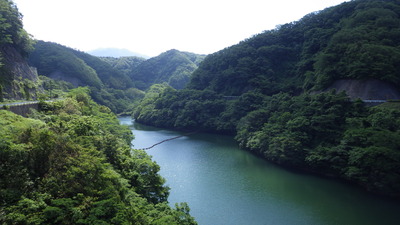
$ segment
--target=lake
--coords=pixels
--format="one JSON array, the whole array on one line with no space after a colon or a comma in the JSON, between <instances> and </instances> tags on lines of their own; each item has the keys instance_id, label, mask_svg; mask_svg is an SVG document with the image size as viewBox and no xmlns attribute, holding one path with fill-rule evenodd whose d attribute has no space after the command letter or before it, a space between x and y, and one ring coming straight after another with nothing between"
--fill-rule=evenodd
<instances>
[{"instance_id":1,"label":"lake","mask_svg":"<svg viewBox=\"0 0 400 225\"><path fill-rule=\"evenodd\" d=\"M166 184L171 188L169 199L170 206L180 202L187 202L191 209L191 215L195 217L200 225L369 225L391 225L400 224L400 202L373 195L351 185L334 180L288 170L270 163L246 151L239 149L233 138L229 136L201 133L197 133L160 144L147 151L160 166L160 174L167 180ZM132 143L136 149L146 148L165 139L171 138L183 134L178 132L146 126L133 122L130 117L120 117L121 124L129 125L135 137Z\"/></svg>"}]
</instances>

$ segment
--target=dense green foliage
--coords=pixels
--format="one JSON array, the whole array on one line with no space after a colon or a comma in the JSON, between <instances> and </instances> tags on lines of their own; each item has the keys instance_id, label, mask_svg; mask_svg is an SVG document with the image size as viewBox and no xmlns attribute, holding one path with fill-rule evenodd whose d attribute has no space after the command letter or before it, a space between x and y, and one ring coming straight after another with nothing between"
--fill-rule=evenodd
<instances>
[{"instance_id":1,"label":"dense green foliage","mask_svg":"<svg viewBox=\"0 0 400 225\"><path fill-rule=\"evenodd\" d=\"M146 59L138 57L133 56L131 57L121 57L117 58L109 57L100 57L100 59L106 62L112 66L115 69L127 75L129 75L134 68L135 68L145 61Z\"/></svg>"},{"instance_id":2,"label":"dense green foliage","mask_svg":"<svg viewBox=\"0 0 400 225\"><path fill-rule=\"evenodd\" d=\"M40 75L44 75L56 80L63 80L72 83L75 87L80 86L89 86L91 89L91 96L97 103L108 106L113 112L120 113L131 111L136 104L137 101L143 97L143 92L139 91L136 87L143 90L155 83L161 83L166 82L177 88L183 88L189 80L191 74L197 67L204 56L173 50L164 53L157 57L146 60L137 57L105 58L99 58L58 44L40 41L38 41L33 52L29 58L31 65L37 68Z\"/></svg>"},{"instance_id":3,"label":"dense green foliage","mask_svg":"<svg viewBox=\"0 0 400 225\"><path fill-rule=\"evenodd\" d=\"M354 0L306 16L299 21L279 26L275 29L262 33L233 46L208 56L194 73L189 88L202 90L207 89L226 95L239 95L253 89L258 89L268 95L284 92L299 93L304 90L315 89L319 90L327 87L335 80L343 78L350 78L359 79L374 78L399 85L399 69L400 50L399 45L400 25L400 7L398 1Z\"/></svg>"},{"instance_id":4,"label":"dense green foliage","mask_svg":"<svg viewBox=\"0 0 400 225\"><path fill-rule=\"evenodd\" d=\"M361 102L350 102L344 93L339 94L327 93L316 95L304 95L293 97L286 94L275 95L266 99L262 107L248 114L239 121L237 128L237 139L241 147L247 149L263 156L267 159L282 165L311 171L331 176L340 177L360 184L368 190L400 197L400 147L400 111L383 108L365 108Z\"/></svg>"},{"instance_id":5,"label":"dense green foliage","mask_svg":"<svg viewBox=\"0 0 400 225\"><path fill-rule=\"evenodd\" d=\"M88 54L83 52L78 51L74 53L76 54L76 56L82 59L86 64L94 69L105 86L116 89L125 89L134 87L134 85L131 79L125 74L118 70L113 68L110 64L106 63L98 57L94 57Z\"/></svg>"},{"instance_id":6,"label":"dense green foliage","mask_svg":"<svg viewBox=\"0 0 400 225\"><path fill-rule=\"evenodd\" d=\"M48 42L38 41L35 47L29 58L31 65L37 68L39 73L55 80L64 81L71 83L75 86L89 86L91 90L90 94L97 103L108 106L113 112L120 113L131 111L136 101L143 97L143 93L134 87L134 83L125 73L114 68L108 63L94 56L57 44Z\"/></svg>"},{"instance_id":7,"label":"dense green foliage","mask_svg":"<svg viewBox=\"0 0 400 225\"><path fill-rule=\"evenodd\" d=\"M137 121L152 125L177 129L202 130L235 134L240 146L278 164L315 173L341 178L360 185L370 191L392 196L400 197L400 125L398 103L387 103L381 107L368 108L360 101L352 101L343 93L328 92L317 94L315 90L324 90L336 80L345 78L356 79L366 79L373 78L388 82L399 88L400 50L399 46L400 1L354 0L306 16L299 21L283 25L255 36L236 45L207 56L194 73L187 89L179 90L160 85L152 86L133 115Z\"/></svg>"},{"instance_id":8,"label":"dense green foliage","mask_svg":"<svg viewBox=\"0 0 400 225\"><path fill-rule=\"evenodd\" d=\"M209 130L214 130L214 126L217 121L217 117L225 106L225 102L221 97L210 91L200 91L186 90L178 91L165 84L156 84L150 87L140 105L135 108L134 117L140 122L163 127L176 128L190 130L198 129Z\"/></svg>"},{"instance_id":9,"label":"dense green foliage","mask_svg":"<svg viewBox=\"0 0 400 225\"><path fill-rule=\"evenodd\" d=\"M22 19L22 15L18 11L17 7L12 1L8 0L0 0L0 102L3 97L3 90L4 86L9 85L13 82L13 76L8 70L5 65L5 60L4 56L5 52L10 47L14 49L23 56L27 56L27 55L32 49L33 41L27 33L23 28Z\"/></svg>"},{"instance_id":10,"label":"dense green foliage","mask_svg":"<svg viewBox=\"0 0 400 225\"><path fill-rule=\"evenodd\" d=\"M19 12L15 4L10 0L1 0L0 3L0 47L3 47L3 45L12 45L17 48L19 52L23 55L27 55L32 48L32 41L27 33L23 28L22 21L22 16Z\"/></svg>"},{"instance_id":11,"label":"dense green foliage","mask_svg":"<svg viewBox=\"0 0 400 225\"><path fill-rule=\"evenodd\" d=\"M177 89L183 89L189 81L192 73L198 67L199 63L203 60L205 56L186 52L182 52L175 50L170 50L163 53L156 57L151 58L145 61L133 69L130 74L131 78L135 81L136 86L140 89L145 90L153 84L166 82L171 86Z\"/></svg>"},{"instance_id":12,"label":"dense green foliage","mask_svg":"<svg viewBox=\"0 0 400 225\"><path fill-rule=\"evenodd\" d=\"M103 88L99 90L92 88L90 93L92 97L96 102L100 104L108 107L114 112L120 114L130 113L137 103L137 102L141 100L144 95L144 92L135 88L131 88L124 90L109 88Z\"/></svg>"},{"instance_id":13,"label":"dense green foliage","mask_svg":"<svg viewBox=\"0 0 400 225\"><path fill-rule=\"evenodd\" d=\"M48 76L55 79L60 79L65 78L64 80L68 81L76 86L80 85L83 86L92 86L97 88L101 88L103 84L99 78L97 73L92 67L88 66L86 62L82 59L78 57L74 54L75 52L58 44L40 41L38 41L35 46L35 50L30 54L29 60L31 65L37 68L39 74Z\"/></svg>"},{"instance_id":14,"label":"dense green foliage","mask_svg":"<svg viewBox=\"0 0 400 225\"><path fill-rule=\"evenodd\" d=\"M249 150L271 161L281 165L334 177L339 177L359 184L370 191L393 196L400 197L400 110L389 107L378 107L368 108L360 101L352 102L343 92L339 94L332 92L315 95L303 94L299 96L292 96L286 93L269 96L254 92L249 92L236 99L230 100L211 91L185 90L177 91L167 86L153 85L133 115L138 122L156 126L194 131L199 130L236 134L236 138L241 148Z\"/></svg>"},{"instance_id":15,"label":"dense green foliage","mask_svg":"<svg viewBox=\"0 0 400 225\"><path fill-rule=\"evenodd\" d=\"M400 50L399 52L400 41L398 37L400 36L400 4L396 1L356 1L352 4L358 3L348 18L343 18L340 22L340 29L332 35L325 49L316 58L314 78L318 77L318 83L323 86L328 85L333 80L340 78L349 78L364 79L370 77L390 82L396 85L400 85L400 78L398 74L400 67Z\"/></svg>"},{"instance_id":16,"label":"dense green foliage","mask_svg":"<svg viewBox=\"0 0 400 225\"><path fill-rule=\"evenodd\" d=\"M106 107L95 104L87 94L88 88L79 88L71 91L68 97L63 100L51 103L40 103L41 112L35 112L30 120L6 111L0 110L0 179L0 223L5 224L197 224L188 213L189 209L186 204L177 205L175 210L167 205L168 188L164 186L164 179L158 174L159 166L143 151L129 149L132 135L128 127L121 126L115 115Z\"/></svg>"}]
</instances>

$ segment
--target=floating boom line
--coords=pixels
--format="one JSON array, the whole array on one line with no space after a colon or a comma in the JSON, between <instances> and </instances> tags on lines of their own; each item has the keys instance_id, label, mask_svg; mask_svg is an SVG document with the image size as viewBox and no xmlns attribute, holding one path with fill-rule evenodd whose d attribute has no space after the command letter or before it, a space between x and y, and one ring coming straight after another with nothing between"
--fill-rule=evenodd
<instances>
[{"instance_id":1,"label":"floating boom line","mask_svg":"<svg viewBox=\"0 0 400 225\"><path fill-rule=\"evenodd\" d=\"M182 135L177 136L163 140L151 146L146 148L138 149L139 150L149 150L153 148L158 145L163 143L169 141L180 138L186 136L196 133L198 132L192 132L190 133L189 133Z\"/></svg>"}]
</instances>

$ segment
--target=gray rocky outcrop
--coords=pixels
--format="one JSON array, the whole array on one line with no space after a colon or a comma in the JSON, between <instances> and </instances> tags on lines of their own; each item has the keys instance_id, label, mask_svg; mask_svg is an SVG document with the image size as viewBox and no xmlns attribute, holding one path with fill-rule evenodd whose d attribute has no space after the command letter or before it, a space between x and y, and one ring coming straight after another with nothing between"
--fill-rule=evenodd
<instances>
[{"instance_id":1,"label":"gray rocky outcrop","mask_svg":"<svg viewBox=\"0 0 400 225\"><path fill-rule=\"evenodd\" d=\"M396 100L400 99L400 92L398 88L394 85L390 83L383 81L371 78L371 79L360 80L350 79L341 79L334 82L329 88L324 91L327 91L335 88L337 92L345 91L348 96L352 99L356 99L360 98L362 100Z\"/></svg>"},{"instance_id":2,"label":"gray rocky outcrop","mask_svg":"<svg viewBox=\"0 0 400 225\"><path fill-rule=\"evenodd\" d=\"M41 88L39 82L38 74L36 68L29 66L26 59L11 45L7 45L0 48L1 53L3 66L1 67L2 72L1 76L3 76L1 84L2 86L1 94L3 98L19 100L22 99L37 99L37 94Z\"/></svg>"}]
</instances>

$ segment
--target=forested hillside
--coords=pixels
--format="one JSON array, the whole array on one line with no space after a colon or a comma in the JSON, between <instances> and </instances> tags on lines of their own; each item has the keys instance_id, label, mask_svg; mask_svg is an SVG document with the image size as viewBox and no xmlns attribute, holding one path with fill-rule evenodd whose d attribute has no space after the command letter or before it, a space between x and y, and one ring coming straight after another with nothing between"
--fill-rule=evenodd
<instances>
[{"instance_id":1,"label":"forested hillside","mask_svg":"<svg viewBox=\"0 0 400 225\"><path fill-rule=\"evenodd\" d=\"M192 53L185 52L181 52L177 50L170 50L163 53L156 57L151 58L142 63L133 69L129 76L135 81L135 83L139 89L145 90L153 84L161 83L166 82L171 86L177 89L182 89L189 81L192 73L198 66L200 62L204 59L205 55L199 55Z\"/></svg>"},{"instance_id":2,"label":"forested hillside","mask_svg":"<svg viewBox=\"0 0 400 225\"><path fill-rule=\"evenodd\" d=\"M344 179L357 184L370 191L386 195L400 197L400 114L398 102L389 102L377 107L368 107L360 100L351 99L343 92L327 91L335 81L370 81L379 80L399 90L400 48L400 2L395 0L354 0L307 15L299 21L279 26L275 29L254 36L234 46L222 50L206 57L192 76L188 88L180 91L164 85L156 85L152 87L133 114L137 121L147 124L177 129L194 130L201 130L234 134L241 147L249 150L275 163L306 171Z\"/></svg>"},{"instance_id":3,"label":"forested hillside","mask_svg":"<svg viewBox=\"0 0 400 225\"><path fill-rule=\"evenodd\" d=\"M2 0L0 3L0 13L1 11L0 18L0 43L2 47L6 45L10 45L16 48L18 52L25 56L28 54L32 47L32 41L27 33L23 28L22 19L22 15L18 11L17 7L12 1L6 0Z\"/></svg>"},{"instance_id":4,"label":"forested hillside","mask_svg":"<svg viewBox=\"0 0 400 225\"><path fill-rule=\"evenodd\" d=\"M43 75L55 80L65 81L71 83L76 87L81 86L89 86L91 90L91 95L96 102L107 106L117 113L132 111L135 102L143 97L143 91L153 84L165 82L176 88L180 89L184 87L189 81L191 74L202 60L204 56L173 50L164 53L159 56L151 58L147 60L135 57L125 57L117 58L105 57L101 58L54 43L39 41L35 45L32 54L30 54L29 61L31 65L37 68L39 74Z\"/></svg>"},{"instance_id":5,"label":"forested hillside","mask_svg":"<svg viewBox=\"0 0 400 225\"><path fill-rule=\"evenodd\" d=\"M98 88L102 88L103 84L95 70L89 66L86 62L75 55L75 51L59 44L41 41L38 41L34 47L34 51L30 55L29 60L30 64L38 69L38 74L45 75L53 79L64 80L71 83L75 86L92 86Z\"/></svg>"},{"instance_id":6,"label":"forested hillside","mask_svg":"<svg viewBox=\"0 0 400 225\"><path fill-rule=\"evenodd\" d=\"M0 3L0 101L2 101L6 98L21 99L29 99L36 98L37 94L40 90L40 86L38 81L38 77L35 70L29 67L25 59L26 57L32 49L33 42L27 33L23 28L22 21L22 17L14 3L7 0L1 0Z\"/></svg>"},{"instance_id":7,"label":"forested hillside","mask_svg":"<svg viewBox=\"0 0 400 225\"><path fill-rule=\"evenodd\" d=\"M106 62L112 66L115 69L119 71L120 71L128 76L134 68L135 68L145 61L146 59L134 56L129 56L131 57L117 57L119 58L111 57L100 57L100 59Z\"/></svg>"},{"instance_id":8,"label":"forested hillside","mask_svg":"<svg viewBox=\"0 0 400 225\"><path fill-rule=\"evenodd\" d=\"M38 111L32 110L28 119L6 110L0 110L0 224L197 224L189 214L189 208L186 203L176 204L174 209L168 205L169 188L165 184L165 180L158 174L159 166L143 151L131 149L132 134L129 128L120 125L116 115L109 109L122 110L144 92L133 88L133 83L129 77L98 58L52 43L38 42L31 59L39 68L40 72L56 79L40 76L27 63L27 56L33 48L33 41L23 29L22 18L13 2L8 0L0 0L0 102L5 95L9 100L37 98L58 97L62 93L64 98L50 102L40 101ZM89 93L106 103L110 108L97 104L90 98ZM74 86L88 86L70 89Z\"/></svg>"},{"instance_id":9,"label":"forested hillside","mask_svg":"<svg viewBox=\"0 0 400 225\"><path fill-rule=\"evenodd\" d=\"M361 79L373 78L399 85L400 57L399 52L400 18L399 20L400 9L397 1L354 0L334 7L310 14L298 21L282 25L274 29L255 36L236 45L213 54L206 58L199 69L193 74L193 78L190 83L190 88L202 90L207 89L228 95L239 95L253 89L258 89L264 94L271 95L282 91L286 92L299 93L305 90L319 90L329 87L334 81L342 78Z\"/></svg>"},{"instance_id":10,"label":"forested hillside","mask_svg":"<svg viewBox=\"0 0 400 225\"><path fill-rule=\"evenodd\" d=\"M87 88L79 88L71 91L67 98L56 102L40 104L40 111L32 114L30 118L24 118L4 110L0 110L0 192L0 224L196 224L194 220L188 213L189 209L186 204L176 205L175 210L168 206L167 201L169 189L164 185L165 181L158 173L159 167L145 152L130 149L132 135L128 127L121 126L115 115L106 107L98 105L89 98Z\"/></svg>"},{"instance_id":11,"label":"forested hillside","mask_svg":"<svg viewBox=\"0 0 400 225\"><path fill-rule=\"evenodd\" d=\"M30 64L37 68L39 74L43 75L55 80L64 81L71 83L76 87L81 86L89 86L91 90L91 95L96 102L107 106L115 112L120 113L132 110L133 103L142 97L143 93L134 87L134 82L123 72L113 67L113 66L97 57L54 43L38 41L34 47L34 51L30 54L29 59Z\"/></svg>"}]
</instances>

